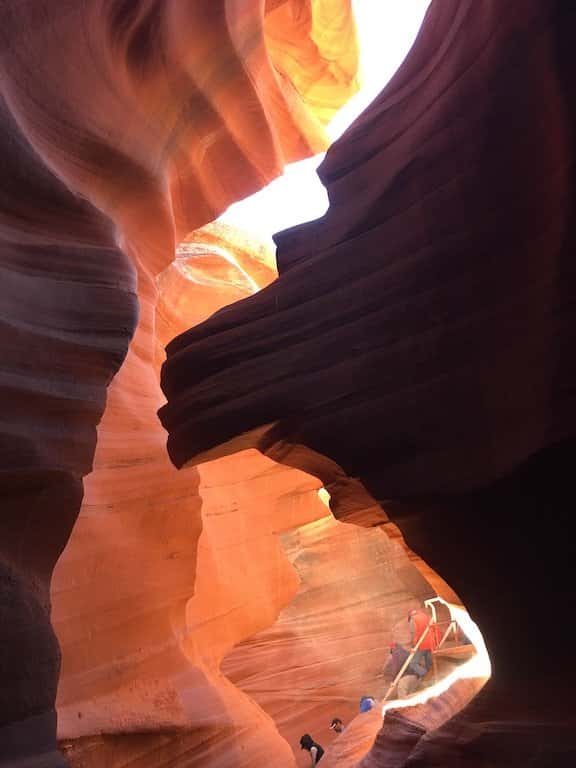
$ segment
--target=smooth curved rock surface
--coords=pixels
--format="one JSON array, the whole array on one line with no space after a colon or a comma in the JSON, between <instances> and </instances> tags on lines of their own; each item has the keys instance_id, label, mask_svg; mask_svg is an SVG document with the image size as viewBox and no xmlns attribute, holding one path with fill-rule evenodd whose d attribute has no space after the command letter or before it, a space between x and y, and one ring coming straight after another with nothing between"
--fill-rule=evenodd
<instances>
[{"instance_id":1,"label":"smooth curved rock surface","mask_svg":"<svg viewBox=\"0 0 576 768\"><path fill-rule=\"evenodd\" d=\"M413 565L411 556L388 523L377 529L365 509L363 526L336 523L318 496L319 480L250 451L179 473L170 465L164 450L164 435L158 422L111 399L100 426L94 471L87 477L85 501L69 542L55 570L52 589L54 625L62 647L63 662L58 701L60 745L73 766L118 768L137 755L144 765L265 766L272 752L277 765L293 766L298 738L310 724L333 737L327 726L335 706L347 719L354 715L365 686L384 687L382 673L393 624L434 591ZM230 303L270 282L275 275L270 252L231 228L217 223L197 231L179 246L177 259L159 278L156 336L160 343L189 324L203 320L217 305ZM133 374L132 392L147 392L130 356L119 375ZM313 676L303 677L297 658L308 658L315 648L317 657ZM303 706L298 692L306 689L313 702ZM340 667L354 657L347 681Z\"/></svg>"},{"instance_id":2,"label":"smooth curved rock surface","mask_svg":"<svg viewBox=\"0 0 576 768\"><path fill-rule=\"evenodd\" d=\"M404 546L379 527L368 529L339 522L329 515L281 535L282 547L299 580L298 591L272 624L238 644L223 658L222 672L272 717L280 733L295 750L298 759L300 735L309 731L326 749L337 735L327 727L334 716L348 724L358 712L361 696L370 695L378 699L384 695L390 681L383 674L395 628L399 625L407 626L407 612L435 593L410 561Z\"/></svg>"},{"instance_id":3,"label":"smooth curved rock surface","mask_svg":"<svg viewBox=\"0 0 576 768\"><path fill-rule=\"evenodd\" d=\"M121 766L137 758L146 766L196 765L217 766L266 766L272 751L279 766L294 767L293 751L279 735L274 722L220 672L220 659L234 644L273 623L280 609L291 600L299 582L277 539L280 530L305 523L326 512L317 495L318 481L251 452L203 466L199 471L179 474L189 487L164 487L174 479L170 473L147 463L146 472L159 498L144 515L140 498L131 505L121 496L108 505L84 506L72 538L56 572L54 624L62 644L63 666L58 702L62 748L73 766ZM81 625L76 614L63 615L64 604L56 586L69 584L81 571L74 558L90 556L101 563L101 577L78 585L78 594L69 594L70 606L86 601ZM110 548L112 535L105 518L123 520L122 547ZM81 539L91 521L98 531L98 538Z\"/></svg>"},{"instance_id":4,"label":"smooth curved rock surface","mask_svg":"<svg viewBox=\"0 0 576 768\"><path fill-rule=\"evenodd\" d=\"M382 94L330 150L319 172L328 187L331 205L325 217L276 236L281 280L237 306L227 308L170 343L162 383L170 401L160 414L170 431L169 449L177 466L202 450L270 421L278 424L260 444L282 441L302 443L337 460L349 472L385 485L389 496L459 491L491 482L540 449L571 433L569 396L559 375L566 364L561 339L570 320L569 290L562 278L570 279L571 128L569 95L564 88L558 27L562 21L561 6L528 1L520 18L511 5L494 34L496 11L492 2L434 3L412 53ZM359 438L349 449L345 425L352 419ZM252 373L266 382L266 394L251 389ZM216 422L210 437L202 433L204 421ZM194 370L190 373L186 355L194 355ZM253 332L265 322L266 337ZM530 116L543 113L547 120L533 121ZM288 376L294 385L285 398ZM511 64L508 53L511 45L516 53Z\"/></svg>"},{"instance_id":5,"label":"smooth curved rock surface","mask_svg":"<svg viewBox=\"0 0 576 768\"><path fill-rule=\"evenodd\" d=\"M156 276L173 261L176 244L193 229L207 223L233 202L263 186L281 172L284 164L326 148L323 126L332 111L356 89L357 50L349 3L344 0L316 2L205 2L98 0L84 3L25 0L17 4L0 2L0 147L4 160L0 212L2 400L6 407L1 445L3 497L0 540L2 652L0 723L30 725L22 760L34 759L36 714L52 718L60 661L58 645L49 621L51 572L70 535L83 496L83 479L92 469L99 421L97 464L98 481L89 487L89 501L102 511L112 496L127 503L123 521L109 510L98 517L104 527L91 540L97 551L104 546L101 536L119 534L145 493L168 515L171 501L157 497L171 481L175 493L190 485L190 478L178 478L163 455L162 430L152 422L163 400L156 374L158 343L155 330ZM125 552L140 538L148 542L156 527L143 512ZM97 561L78 562L78 583L96 579ZM186 514L183 508L165 531L168 539L181 536ZM331 14L341 23L324 37L320 31L322 15ZM89 540L97 527L95 514L74 536ZM292 77L286 50L306 50ZM161 467L158 484L145 475L146 467ZM193 564L196 523L191 522L189 559ZM103 593L93 584L89 591L95 609ZM171 575L175 592L182 588L182 572ZM193 492L185 504L192 513L198 501ZM75 609L65 606L62 613L71 624ZM74 676L75 665L68 658L65 669ZM80 637L69 638L82 655ZM106 390L127 355L120 373Z\"/></svg>"},{"instance_id":6,"label":"smooth curved rock surface","mask_svg":"<svg viewBox=\"0 0 576 768\"><path fill-rule=\"evenodd\" d=\"M131 350L109 394L108 404L99 428L94 471L86 478L84 503L69 542L55 570L52 588L53 622L62 650L63 665L57 700L60 744L72 766L117 768L138 756L147 765L197 765L265 767L271 749L281 766L294 766L292 750L279 734L273 721L220 673L220 659L234 644L273 623L280 609L290 601L297 587L297 577L277 540L277 533L325 515L326 511L317 494L319 480L275 464L253 451L179 474L166 457L164 433L149 404L158 393L157 362L138 360ZM160 275L156 339L158 346L191 322L200 322L218 305L234 301L270 281L275 274L268 251L225 225L209 225L180 246L176 261Z\"/></svg>"},{"instance_id":7,"label":"smooth curved rock surface","mask_svg":"<svg viewBox=\"0 0 576 768\"><path fill-rule=\"evenodd\" d=\"M169 451L177 466L250 446L321 477L332 496L335 516L339 515L338 478L344 473L359 480L399 527L409 545L457 591L484 634L494 666L494 680L460 718L420 741L418 756L407 758L406 765L546 765L563 755L568 762L575 746L569 697L573 675L552 652L557 634L547 626L570 605L572 542L566 535L576 423L576 371L571 350L576 308L574 157L576 119L573 86L576 10L568 3L537 0L502 5L494 0L438 0L432 3L411 54L382 94L331 149L319 171L332 203L325 217L277 236L280 279L258 294L220 312L170 343L161 381L169 403L159 413L170 434ZM514 741L527 736L516 763L511 762ZM541 606L542 631L536 631L535 606Z\"/></svg>"},{"instance_id":8,"label":"smooth curved rock surface","mask_svg":"<svg viewBox=\"0 0 576 768\"><path fill-rule=\"evenodd\" d=\"M42 165L2 101L0 116L0 140L4 154L1 199L0 256L2 372L2 435L0 439L2 499L0 519L0 623L1 627L0 752L8 755L15 766L19 749L24 756L37 751L46 754L55 748L53 731L51 745L46 733L55 726L54 705L61 655L49 620L50 604L49 586L52 569L67 541L82 499L82 476L90 471L95 443L95 429L105 407L106 388L125 355L137 316L134 272L128 261L115 247L111 224L87 202L75 197ZM19 726L31 732L14 743L10 728Z\"/></svg>"}]
</instances>

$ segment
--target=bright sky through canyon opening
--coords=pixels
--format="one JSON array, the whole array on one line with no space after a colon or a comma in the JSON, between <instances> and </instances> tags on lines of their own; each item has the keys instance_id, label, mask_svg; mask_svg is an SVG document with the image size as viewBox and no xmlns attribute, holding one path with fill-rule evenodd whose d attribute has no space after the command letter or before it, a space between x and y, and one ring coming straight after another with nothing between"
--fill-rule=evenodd
<instances>
[{"instance_id":1,"label":"bright sky through canyon opening","mask_svg":"<svg viewBox=\"0 0 576 768\"><path fill-rule=\"evenodd\" d=\"M360 51L360 90L337 114L328 127L327 131L331 141L335 141L380 92L401 64L414 42L430 0L352 0L357 25ZM274 233L306 221L316 219L324 214L328 206L327 192L316 175L316 169L324 157L323 153L303 161L286 166L284 174L259 192L229 207L219 220L233 225L269 242Z\"/></svg>"}]
</instances>

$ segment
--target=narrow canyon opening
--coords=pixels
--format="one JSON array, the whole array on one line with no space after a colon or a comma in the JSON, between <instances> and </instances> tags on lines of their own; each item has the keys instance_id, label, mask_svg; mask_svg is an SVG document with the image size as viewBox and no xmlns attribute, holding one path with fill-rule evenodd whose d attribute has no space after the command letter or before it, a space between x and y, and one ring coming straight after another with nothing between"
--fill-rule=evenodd
<instances>
[{"instance_id":1,"label":"narrow canyon opening","mask_svg":"<svg viewBox=\"0 0 576 768\"><path fill-rule=\"evenodd\" d=\"M570 531L575 424L576 104L573 85L576 7L563 0L189 0L88 0L60 5L50 0L0 1L1 76L0 81L0 265L2 430L0 436L0 767L5 768L304 768L316 753L325 768L552 767L576 764L572 672L535 625L537 608L571 627L573 545Z\"/></svg>"},{"instance_id":2,"label":"narrow canyon opening","mask_svg":"<svg viewBox=\"0 0 576 768\"><path fill-rule=\"evenodd\" d=\"M218 632L218 610L231 611L239 617L238 639L216 664L213 674L221 673L269 716L294 753L298 765L307 764L308 756L298 748L301 734L310 730L327 749L326 760L342 766L353 765L369 751L386 711L409 707L424 728L438 726L470 701L490 675L490 663L481 634L454 593L431 570L405 546L400 533L380 510L362 521L340 522L330 513L328 492L312 477L293 469L266 465L267 460L251 451L198 466L203 519L196 593L187 606L187 638L184 642L193 663L203 643L218 660L218 641L201 638ZM176 261L159 277L160 295L157 317L160 338L167 341L235 301L254 294L277 277L273 233L323 215L328 205L326 191L315 174L323 154L287 166L283 175L256 194L232 206L213 223L188 235L178 248ZM399 9L391 4L356 3L362 87L328 124L327 132L334 141L382 89L408 53L428 5L425 1ZM390 652L395 643L412 650L407 611L419 607L435 619L436 645L433 664L422 683L411 674L396 678ZM239 504L223 479L222 461L243 485L261 466L263 491ZM246 530L259 542L249 563L230 554ZM209 584L213 571L228 590L228 610L214 602ZM459 680L460 686L442 710L437 704L427 713L426 701L441 695ZM333 715L346 722L346 740L328 726ZM369 717L359 714L360 699L367 696L375 701ZM273 482L282 476L282 495L276 498ZM436 593L434 583L444 588L450 603ZM232 468L235 461L247 474ZM231 640L224 634L222 649ZM279 541L264 543L272 535Z\"/></svg>"}]
</instances>

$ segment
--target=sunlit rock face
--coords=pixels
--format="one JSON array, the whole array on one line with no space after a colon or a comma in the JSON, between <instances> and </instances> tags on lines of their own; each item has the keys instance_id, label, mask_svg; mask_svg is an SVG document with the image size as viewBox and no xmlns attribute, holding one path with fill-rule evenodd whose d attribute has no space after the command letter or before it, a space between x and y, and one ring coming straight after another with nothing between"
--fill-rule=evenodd
<instances>
[{"instance_id":1,"label":"sunlit rock face","mask_svg":"<svg viewBox=\"0 0 576 768\"><path fill-rule=\"evenodd\" d=\"M449 689L423 703L387 711L383 721L375 714L369 717L357 717L332 750L327 763L328 767L348 768L354 766L361 768L378 768L383 765L398 768L410 764L408 760L424 739L427 731L434 732L458 711L465 707L478 692L482 686L480 679L460 679L451 685ZM375 730L375 725L377 729L376 738L366 739L367 734Z\"/></svg>"},{"instance_id":2,"label":"sunlit rock face","mask_svg":"<svg viewBox=\"0 0 576 768\"><path fill-rule=\"evenodd\" d=\"M277 277L276 262L271 248L257 239L227 224L216 222L190 233L178 246L175 261L159 275L157 282L159 294L156 309L156 321L157 359L159 363L164 362L164 346L177 334L188 328L193 319L198 324L220 309L252 294L266 286Z\"/></svg>"},{"instance_id":3,"label":"sunlit rock face","mask_svg":"<svg viewBox=\"0 0 576 768\"><path fill-rule=\"evenodd\" d=\"M293 766L292 750L280 739L273 722L225 679L218 669L221 656L237 642L271 622L296 589L296 576L278 544L274 525L292 527L326 513L317 496L318 480L276 465L254 452L179 474L166 458L164 434L152 411L129 408L142 383L141 371L130 357L122 370L125 377L134 367L115 408L110 400L100 425L94 470L86 480L84 504L67 547L55 570L52 589L54 627L62 648L62 669L57 702L61 748L72 766L120 766L137 756L148 764L173 765L175 760L194 765L266 765L266 753L273 749L281 765ZM253 245L254 258L249 257L245 239L220 226L203 229L180 247L177 260L159 279L157 339L160 344L187 324L205 319L216 307L252 293L257 280L268 283L274 274L265 251ZM148 361L148 376L153 383L154 364ZM287 502L282 497L290 492L295 496Z\"/></svg>"},{"instance_id":4,"label":"sunlit rock face","mask_svg":"<svg viewBox=\"0 0 576 768\"><path fill-rule=\"evenodd\" d=\"M336 715L348 724L358 713L360 697L368 695L381 700L390 682L383 674L394 632L403 627L408 628L406 618L409 610L434 594L430 585L410 562L404 546L398 541L391 540L380 527L368 529L338 522L330 515L282 535L283 548L299 579L298 591L273 624L237 645L223 660L222 672L266 711L274 720L282 736L297 749L300 736L306 732L314 734L326 749L337 735L327 727ZM309 757L306 753L299 764L309 764Z\"/></svg>"},{"instance_id":5,"label":"sunlit rock face","mask_svg":"<svg viewBox=\"0 0 576 768\"><path fill-rule=\"evenodd\" d=\"M61 748L73 766L121 766L137 758L145 765L266 766L272 751L279 766L294 767L292 749L280 736L272 719L226 679L219 668L222 656L238 642L272 624L297 591L298 579L280 544L278 534L326 514L317 494L318 480L303 473L277 465L253 451L203 466L199 472L182 473L189 485L172 485L173 476L159 466L147 462L147 473L158 497L131 504L122 496L107 507L91 508L89 490L72 538L56 570L54 589L54 626L62 644L63 666L58 701ZM100 578L69 588L83 568L75 558L86 559L88 554L100 563ZM123 521L123 530L110 531L107 522ZM81 538L81 533L95 527L99 537ZM84 612L82 623L78 619L79 604ZM122 542L111 549L110 539ZM64 614L66 605L77 607Z\"/></svg>"},{"instance_id":6,"label":"sunlit rock face","mask_svg":"<svg viewBox=\"0 0 576 768\"><path fill-rule=\"evenodd\" d=\"M327 726L335 712L349 720L357 713L359 698L367 692L381 697L387 684L382 675L394 626L406 623L407 611L435 593L430 583L422 577L390 524L377 528L367 506L360 526L336 522L318 494L320 481L308 474L273 462L252 450L178 473L168 461L159 423L124 408L108 406L101 422L93 472L85 480L85 501L69 542L55 570L52 587L53 623L62 648L62 669L57 701L61 749L72 766L118 768L138 756L144 765L267 766L273 753L276 765L294 767L305 756L297 750L299 736L309 728L322 735L327 747L334 736ZM221 304L229 304L268 284L275 275L269 250L231 228L218 224L198 230L179 246L176 261L158 278L157 335L160 344L188 325L202 321Z\"/></svg>"},{"instance_id":7,"label":"sunlit rock face","mask_svg":"<svg viewBox=\"0 0 576 768\"><path fill-rule=\"evenodd\" d=\"M192 230L215 218L226 206L274 179L286 163L326 148L323 126L330 115L355 89L356 49L349 2L207 2L94 0L80 4L25 0L0 3L2 78L0 86L0 144L3 156L0 237L4 425L1 444L3 493L0 537L2 656L0 757L12 763L31 755L51 766L61 763L54 751L54 702L60 663L58 645L49 621L51 573L72 529L83 495L83 478L94 465L81 524L55 584L55 610L65 646L62 725L72 734L88 732L83 713L91 684L104 703L114 686L123 687L133 712L141 712L144 700L156 701L153 680L145 691L132 689L129 667L137 663L136 637L144 625L159 623L159 643L175 601L192 595L199 524L198 476L179 477L165 458L162 433L154 414L163 401L155 373L161 358L155 329L156 277L173 261L176 245ZM147 577L135 585L126 559L148 552ZM102 562L116 571L117 599L106 602L115 579L97 586ZM116 640L122 661L106 681L106 667ZM106 607L118 637L108 635L96 615ZM178 653L168 646L162 650L172 674L178 673ZM325 13L341 22L324 36L318 32ZM287 50L307 51L292 74ZM85 656L99 644L95 658L104 674L100 679ZM162 698L161 707L171 723L179 707ZM91 712L99 723L111 721L116 710ZM142 661L152 674L155 662L144 654ZM148 605L138 605L147 590L153 595ZM161 565L174 552L166 573Z\"/></svg>"},{"instance_id":8,"label":"sunlit rock face","mask_svg":"<svg viewBox=\"0 0 576 768\"><path fill-rule=\"evenodd\" d=\"M323 218L277 236L280 279L259 293L184 334L170 344L162 381L169 405L160 414L170 433L169 450L176 465L253 445L274 458L321 476L339 516L339 487L333 461L363 484L403 532L409 545L454 587L483 631L493 662L493 679L459 717L413 742L401 765L560 765L572 761L576 743L570 695L574 674L555 653L547 618L564 616L571 603L571 539L566 536L576 415L576 375L571 348L575 322L574 99L572 80L576 23L572 4L537 0L505 5L487 0L438 0L432 4L414 48L388 87L330 151L319 171L328 188L331 208ZM389 765L375 748L371 765ZM353 510L353 498L346 497L346 510Z\"/></svg>"},{"instance_id":9,"label":"sunlit rock face","mask_svg":"<svg viewBox=\"0 0 576 768\"><path fill-rule=\"evenodd\" d=\"M274 463L253 451L179 474L169 462L165 449L165 436L153 410L134 408L134 399L144 394L142 368L130 354L121 371L125 382L114 403L112 390L99 430L94 470L85 481L85 499L70 541L55 570L52 588L53 622L62 650L62 669L57 702L60 745L72 766L121 766L134 757L161 765L265 766L272 750L280 766L294 766L293 750L279 735L273 720L229 682L219 670L220 660L236 643L270 625L297 590L298 579L278 540L278 534L326 515L326 509L318 497L319 480ZM159 276L156 335L158 349L185 326L202 321L218 307L245 297L272 280L276 273L268 249L223 225L210 225L187 238L179 247L176 261ZM148 383L157 387L153 359L147 362Z\"/></svg>"}]
</instances>

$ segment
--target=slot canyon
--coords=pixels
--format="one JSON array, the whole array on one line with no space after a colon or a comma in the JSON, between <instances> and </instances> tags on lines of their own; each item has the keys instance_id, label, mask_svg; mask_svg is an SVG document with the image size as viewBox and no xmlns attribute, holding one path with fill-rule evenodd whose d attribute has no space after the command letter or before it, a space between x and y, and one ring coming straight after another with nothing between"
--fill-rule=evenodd
<instances>
[{"instance_id":1,"label":"slot canyon","mask_svg":"<svg viewBox=\"0 0 576 768\"><path fill-rule=\"evenodd\" d=\"M576 763L576 723L571 656L574 545L570 534L572 458L576 455L576 267L570 255L576 247L576 5L566 0L405 0L423 13L406 50L375 92L336 136L334 126L363 90L361 14L382 1L381 24L392 24L394 2L372 0L0 0L1 73L0 302L2 428L0 432L0 768L305 768L312 761L300 738L307 733L323 747L322 768L569 768ZM294 164L316 158L328 208L266 237L226 218L226 211L266 189ZM394 646L417 650L427 632L435 638L425 677L389 670ZM413 610L427 611L434 622L419 639L410 633ZM376 49L393 46L396 33L370 22ZM341 734L329 726L334 716L345 723Z\"/></svg>"}]
</instances>

